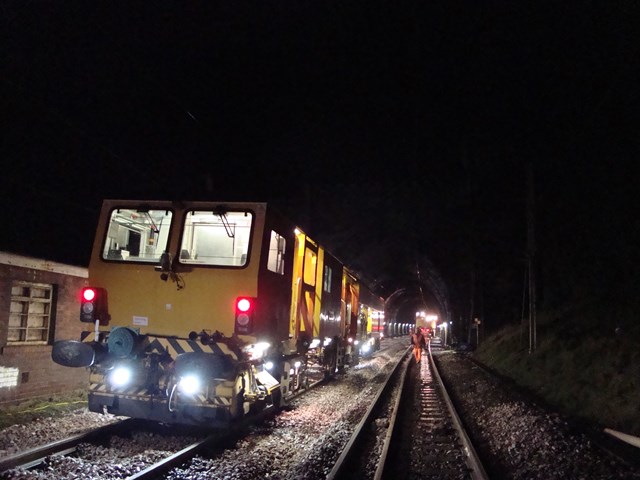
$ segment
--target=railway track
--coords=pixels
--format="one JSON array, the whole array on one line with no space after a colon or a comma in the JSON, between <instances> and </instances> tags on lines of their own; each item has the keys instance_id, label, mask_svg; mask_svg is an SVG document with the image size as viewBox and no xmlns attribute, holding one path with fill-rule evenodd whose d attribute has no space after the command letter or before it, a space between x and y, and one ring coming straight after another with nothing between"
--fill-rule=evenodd
<instances>
[{"instance_id":1,"label":"railway track","mask_svg":"<svg viewBox=\"0 0 640 480\"><path fill-rule=\"evenodd\" d=\"M434 339L429 346L429 354L422 357L423 361L417 364L410 358L398 363L358 427L327 478L331 480L346 479L423 478L444 479L462 479L483 480L489 478L468 437L446 391L432 358L432 350L441 349L439 339ZM386 433L381 437L378 427L381 423L386 425Z\"/></svg>"},{"instance_id":2,"label":"railway track","mask_svg":"<svg viewBox=\"0 0 640 480\"><path fill-rule=\"evenodd\" d=\"M36 467L43 463L47 457L72 454L76 451L78 446L83 443L96 442L101 442L106 438L126 432L137 426L139 422L132 419L126 419L85 432L29 449L25 451L0 459L0 475L4 472L8 470L19 468L27 469Z\"/></svg>"},{"instance_id":3,"label":"railway track","mask_svg":"<svg viewBox=\"0 0 640 480\"><path fill-rule=\"evenodd\" d=\"M53 452L50 448L37 455L41 458L49 457L45 466L37 467L38 462L33 463L23 462L4 463L0 472L10 468L30 466L44 470L53 476L47 478L127 478L131 480L166 478L184 478L180 472L195 468L199 465L206 464L208 468L218 472L225 469L228 464L229 451L235 457L234 451L239 453L238 458L257 457L261 469L264 459L274 454L273 448L268 447L261 454L255 447L243 454L240 449L250 438L255 438L256 432L259 438L266 438L274 433L276 449L282 448L282 453L277 457L282 459L282 454L286 455L293 449L298 449L298 454L308 451L308 447L304 447L301 442L303 438L313 444L313 436L300 435L291 430L287 430L286 436L292 435L296 439L289 447L278 440L283 434L280 430L284 424L290 428L298 424L302 425L302 430L307 430L305 422L310 421L317 424L318 419L309 417L303 413L299 421L297 417L299 409L305 410L310 407L301 407L305 404L317 405L319 399L325 395L324 389L332 390L343 383L342 379L337 382L315 382L311 381L309 388L302 391L297 395L289 397L290 401L300 397L294 404L292 411L286 412L285 419L274 421L268 417L274 417L275 409L263 412L260 417L253 416L235 424L233 429L224 432L216 431L208 435L202 435L194 441L187 444L186 439L183 445L176 447L177 443L167 439L168 444L173 442L174 447L150 447L152 454L139 455L146 458L136 459L133 469L128 457L138 457L134 446L133 453L125 454L118 451L118 445L123 445L123 450L132 451L131 447L124 446L124 440L116 440L108 457L105 453L105 459L96 462L95 454L82 461L84 451L93 450L100 447L83 446L78 453L73 453L75 447L67 445L62 454ZM96 468L105 476L76 476L68 475L65 470L56 470L56 468L65 468L66 465L73 464L74 459L56 461L51 459L52 455L62 456L67 455L77 455L79 464L86 462L89 468ZM115 427L110 434L102 429L76 440L76 444L84 442L97 442L102 439L104 444L113 443L107 440L108 436L118 433ZM310 467L305 467L304 478L326 478L326 467ZM240 476L232 476L228 478L262 478L262 476L255 476L246 470L247 465L238 464L240 467L230 467L235 470L245 468ZM29 476L27 471L20 475L13 473L6 476L0 473L0 479L13 478L20 479L25 478L36 478L36 476ZM100 469L104 469L102 461L113 465L117 465L120 470L114 475L111 471L103 473ZM401 352L409 353L403 345L402 350L395 349L397 353L381 351L377 353L387 358L396 357ZM380 380L371 379L366 389L375 392L377 388L373 386L381 383L385 375L379 375ZM130 426L123 430L130 435L137 435L131 432L136 428L136 421L128 420L125 424ZM353 370L353 375L356 379L362 375L360 369L362 365ZM322 465L332 465L336 457L331 455ZM361 401L371 403L372 393L368 393ZM311 392L316 390L309 400L304 400L307 392ZM347 412L346 416L337 423L341 425L347 417L351 418L352 414ZM362 410L358 407L358 420L362 415ZM189 476L189 478L206 478L199 476ZM396 362L395 369L399 368L400 362ZM380 362L373 357L374 364ZM390 371L391 364L384 371ZM256 428L261 423L266 426ZM161 438L159 444L163 443L165 439ZM62 477L61 472L65 472L66 476ZM338 420L343 413L335 417ZM142 448L136 451L142 453ZM255 440L249 440L249 444ZM57 477L55 471L59 472ZM361 389L366 387L357 387ZM285 476L281 478L289 478Z\"/></svg>"},{"instance_id":4,"label":"railway track","mask_svg":"<svg viewBox=\"0 0 640 480\"><path fill-rule=\"evenodd\" d=\"M133 419L126 419L79 434L38 446L16 454L0 459L0 479L14 478L10 471L38 469L49 463L51 458L73 455L81 455L78 447L84 444L106 445L110 443L110 439L117 436L130 437L135 431L155 431L162 435L162 426L153 422L149 422ZM276 413L275 407L270 407L254 415L248 416L238 422L231 424L229 428L224 430L215 430L206 435L201 432L202 437L173 453L131 475L124 477L130 480L145 480L161 478L165 473L187 461L205 450L210 449L220 448L233 442L235 438L242 436L250 426L263 421ZM307 388L288 396L289 401L295 399L311 389L323 384L324 380L313 381Z\"/></svg>"}]
</instances>

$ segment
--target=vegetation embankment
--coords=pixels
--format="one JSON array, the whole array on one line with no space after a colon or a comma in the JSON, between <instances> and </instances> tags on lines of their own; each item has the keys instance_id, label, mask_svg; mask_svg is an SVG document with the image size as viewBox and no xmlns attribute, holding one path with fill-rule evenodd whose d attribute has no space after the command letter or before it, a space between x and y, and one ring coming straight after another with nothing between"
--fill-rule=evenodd
<instances>
[{"instance_id":1,"label":"vegetation embankment","mask_svg":"<svg viewBox=\"0 0 640 480\"><path fill-rule=\"evenodd\" d=\"M588 312L573 312L563 315L541 315L538 319L536 348L529 353L529 327L518 325L506 327L482 340L474 356L480 361L561 411L597 424L633 435L640 436L640 411L638 404L640 393L640 326L625 321L607 322L605 317Z\"/></svg>"}]
</instances>

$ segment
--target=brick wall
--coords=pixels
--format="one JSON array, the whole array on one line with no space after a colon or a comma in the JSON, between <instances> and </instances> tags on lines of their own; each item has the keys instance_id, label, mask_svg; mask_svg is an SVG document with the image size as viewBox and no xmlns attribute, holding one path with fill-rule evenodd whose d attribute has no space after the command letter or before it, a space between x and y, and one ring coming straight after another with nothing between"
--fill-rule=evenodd
<instances>
[{"instance_id":1,"label":"brick wall","mask_svg":"<svg viewBox=\"0 0 640 480\"><path fill-rule=\"evenodd\" d=\"M43 260L0 252L0 403L23 400L34 397L49 396L88 386L88 371L83 368L67 368L54 363L51 358L52 345L19 345L7 344L8 325L11 300L11 286L14 281L22 281L54 285L54 308L52 324L54 333L53 340L78 339L85 325L79 321L79 308L78 293L87 282L87 269Z\"/></svg>"}]
</instances>

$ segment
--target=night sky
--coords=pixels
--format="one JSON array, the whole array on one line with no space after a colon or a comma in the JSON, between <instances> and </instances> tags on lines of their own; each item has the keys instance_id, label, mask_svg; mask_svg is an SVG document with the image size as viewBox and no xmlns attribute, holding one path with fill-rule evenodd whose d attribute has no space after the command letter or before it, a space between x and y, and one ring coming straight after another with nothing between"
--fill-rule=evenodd
<instances>
[{"instance_id":1,"label":"night sky","mask_svg":"<svg viewBox=\"0 0 640 480\"><path fill-rule=\"evenodd\" d=\"M638 259L637 197L639 146L638 115L639 9L634 2L387 2L365 1L227 2L5 2L1 8L2 52L0 102L3 196L1 250L86 266L102 198L249 200L272 202L360 272L385 295L416 282L418 269L448 294L455 310L462 314L472 294L477 312L507 321L520 309L526 249L526 166L531 164L534 175L536 235L542 299L549 304L582 291L624 292L639 282L631 270Z\"/></svg>"}]
</instances>

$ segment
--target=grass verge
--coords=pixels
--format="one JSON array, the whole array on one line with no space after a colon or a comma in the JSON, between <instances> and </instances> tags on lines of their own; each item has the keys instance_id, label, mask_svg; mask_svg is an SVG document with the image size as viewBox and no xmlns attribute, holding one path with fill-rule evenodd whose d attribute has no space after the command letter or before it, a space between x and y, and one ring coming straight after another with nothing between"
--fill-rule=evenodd
<instances>
[{"instance_id":1,"label":"grass verge","mask_svg":"<svg viewBox=\"0 0 640 480\"><path fill-rule=\"evenodd\" d=\"M611 428L633 435L640 436L640 410L637 405L640 394L640 329L627 329L616 333L592 328L592 322L583 322L580 318L564 319L556 324L542 318L537 333L537 345L533 352L529 353L528 334L519 325L506 327L485 339L473 355L480 361L534 394L560 411L602 426Z\"/></svg>"},{"instance_id":2,"label":"grass verge","mask_svg":"<svg viewBox=\"0 0 640 480\"><path fill-rule=\"evenodd\" d=\"M42 418L53 417L62 413L68 413L82 408L86 408L87 404L87 396L86 391L80 390L68 393L69 394L38 398L18 403L4 404L0 405L0 430L14 424L25 423Z\"/></svg>"}]
</instances>

